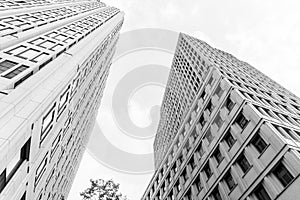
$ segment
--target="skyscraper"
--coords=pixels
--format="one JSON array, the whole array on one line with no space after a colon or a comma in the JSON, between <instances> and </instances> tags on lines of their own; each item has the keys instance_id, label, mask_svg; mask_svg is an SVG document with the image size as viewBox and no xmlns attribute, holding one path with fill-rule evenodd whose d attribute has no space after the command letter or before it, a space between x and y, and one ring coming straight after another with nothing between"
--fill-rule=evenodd
<instances>
[{"instance_id":1,"label":"skyscraper","mask_svg":"<svg viewBox=\"0 0 300 200\"><path fill-rule=\"evenodd\" d=\"M39 200L66 199L68 193L77 170L95 120L105 84L114 53L124 15L119 9L107 6L100 1L54 0L0 0L0 152L0 200L9 200Z\"/></svg>"},{"instance_id":2,"label":"skyscraper","mask_svg":"<svg viewBox=\"0 0 300 200\"><path fill-rule=\"evenodd\" d=\"M277 199L281 200L298 199L300 194L300 99L265 75L247 63L239 60L230 54L214 48L202 41L184 34L180 34L170 73L168 82L162 104L161 118L154 144L156 171L141 200L173 200L177 199L190 200L194 199L217 200L239 199L256 200L266 200Z\"/></svg>"}]
</instances>

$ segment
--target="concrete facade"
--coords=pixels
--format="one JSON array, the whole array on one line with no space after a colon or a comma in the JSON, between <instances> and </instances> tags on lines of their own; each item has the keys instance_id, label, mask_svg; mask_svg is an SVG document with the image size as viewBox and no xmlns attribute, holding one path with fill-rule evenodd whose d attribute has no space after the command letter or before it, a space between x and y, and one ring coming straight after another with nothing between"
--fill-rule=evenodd
<instances>
[{"instance_id":1,"label":"concrete facade","mask_svg":"<svg viewBox=\"0 0 300 200\"><path fill-rule=\"evenodd\" d=\"M154 145L156 171L141 200L190 200L194 199L217 200L242 200L297 199L300 194L300 99L259 71L247 63L239 60L230 54L214 48L202 41L184 34L180 34L162 105L161 118Z\"/></svg>"},{"instance_id":2,"label":"concrete facade","mask_svg":"<svg viewBox=\"0 0 300 200\"><path fill-rule=\"evenodd\" d=\"M119 9L107 6L99 1L51 0L29 0L23 1L5 0L0 2L0 105L1 109L0 116L0 200L55 200L66 199L87 143L91 131L93 127L114 53L124 15Z\"/></svg>"}]
</instances>

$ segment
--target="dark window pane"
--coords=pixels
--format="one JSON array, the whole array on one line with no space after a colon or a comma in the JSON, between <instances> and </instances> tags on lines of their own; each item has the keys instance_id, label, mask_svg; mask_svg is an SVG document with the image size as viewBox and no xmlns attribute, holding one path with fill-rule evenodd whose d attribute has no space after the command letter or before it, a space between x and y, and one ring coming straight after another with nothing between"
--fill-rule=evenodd
<instances>
[{"instance_id":1,"label":"dark window pane","mask_svg":"<svg viewBox=\"0 0 300 200\"><path fill-rule=\"evenodd\" d=\"M251 167L250 164L244 155L243 153L238 159L237 162L241 168L244 173L246 173L250 168Z\"/></svg>"},{"instance_id":2,"label":"dark window pane","mask_svg":"<svg viewBox=\"0 0 300 200\"><path fill-rule=\"evenodd\" d=\"M230 191L231 190L234 188L235 184L234 180L230 172L229 172L225 175L224 179Z\"/></svg>"},{"instance_id":3,"label":"dark window pane","mask_svg":"<svg viewBox=\"0 0 300 200\"><path fill-rule=\"evenodd\" d=\"M258 200L271 200L271 199L264 187L261 185L259 185L259 186L255 191L254 193Z\"/></svg>"},{"instance_id":4,"label":"dark window pane","mask_svg":"<svg viewBox=\"0 0 300 200\"><path fill-rule=\"evenodd\" d=\"M208 179L212 176L212 172L209 164L208 162L204 168L204 171Z\"/></svg>"},{"instance_id":5,"label":"dark window pane","mask_svg":"<svg viewBox=\"0 0 300 200\"><path fill-rule=\"evenodd\" d=\"M210 110L208 111L212 112L213 108L211 100L210 100L207 105L205 110Z\"/></svg>"},{"instance_id":6,"label":"dark window pane","mask_svg":"<svg viewBox=\"0 0 300 200\"><path fill-rule=\"evenodd\" d=\"M2 61L0 64L0 73L1 73L8 70L9 69L13 67L18 64L18 63L8 60L4 60L6 61Z\"/></svg>"},{"instance_id":7,"label":"dark window pane","mask_svg":"<svg viewBox=\"0 0 300 200\"><path fill-rule=\"evenodd\" d=\"M208 141L209 145L213 140L214 138L210 130L209 128L205 136Z\"/></svg>"},{"instance_id":8,"label":"dark window pane","mask_svg":"<svg viewBox=\"0 0 300 200\"><path fill-rule=\"evenodd\" d=\"M242 113L240 113L236 119L236 121L234 122L238 123L238 124L243 130L245 128L248 123L248 121Z\"/></svg>"},{"instance_id":9,"label":"dark window pane","mask_svg":"<svg viewBox=\"0 0 300 200\"><path fill-rule=\"evenodd\" d=\"M223 161L223 157L219 149L220 148L217 148L214 153L213 156L214 154L215 159L216 159L218 164L221 163L222 159Z\"/></svg>"},{"instance_id":10,"label":"dark window pane","mask_svg":"<svg viewBox=\"0 0 300 200\"><path fill-rule=\"evenodd\" d=\"M267 146L266 142L263 140L259 134L258 134L253 138L252 143L258 151L260 153L262 153L265 149Z\"/></svg>"},{"instance_id":11,"label":"dark window pane","mask_svg":"<svg viewBox=\"0 0 300 200\"><path fill-rule=\"evenodd\" d=\"M31 138L29 138L26 143L25 143L21 149L21 159L23 160L27 160L27 161L29 160L30 150Z\"/></svg>"},{"instance_id":12,"label":"dark window pane","mask_svg":"<svg viewBox=\"0 0 300 200\"><path fill-rule=\"evenodd\" d=\"M199 192L202 188L200 177L199 174L198 176L195 180L193 184L195 184L196 188L197 186L197 188Z\"/></svg>"},{"instance_id":13,"label":"dark window pane","mask_svg":"<svg viewBox=\"0 0 300 200\"><path fill-rule=\"evenodd\" d=\"M229 96L226 101L226 107L230 112L234 106L234 103L230 98Z\"/></svg>"},{"instance_id":14,"label":"dark window pane","mask_svg":"<svg viewBox=\"0 0 300 200\"><path fill-rule=\"evenodd\" d=\"M286 168L281 162L275 169L274 172L275 175L279 180L284 187L286 187L294 178L293 176Z\"/></svg>"},{"instance_id":15,"label":"dark window pane","mask_svg":"<svg viewBox=\"0 0 300 200\"><path fill-rule=\"evenodd\" d=\"M23 65L21 66L5 75L4 77L10 79L16 76L28 68L30 67Z\"/></svg>"},{"instance_id":16,"label":"dark window pane","mask_svg":"<svg viewBox=\"0 0 300 200\"><path fill-rule=\"evenodd\" d=\"M213 198L216 200L222 200L221 196L219 192L218 188L214 189L214 191L212 193ZM218 187L218 186L217 185L217 187Z\"/></svg>"},{"instance_id":17,"label":"dark window pane","mask_svg":"<svg viewBox=\"0 0 300 200\"><path fill-rule=\"evenodd\" d=\"M234 137L232 135L230 131L230 129L226 134L224 138L224 139L229 147L230 148L233 146L236 141Z\"/></svg>"}]
</instances>

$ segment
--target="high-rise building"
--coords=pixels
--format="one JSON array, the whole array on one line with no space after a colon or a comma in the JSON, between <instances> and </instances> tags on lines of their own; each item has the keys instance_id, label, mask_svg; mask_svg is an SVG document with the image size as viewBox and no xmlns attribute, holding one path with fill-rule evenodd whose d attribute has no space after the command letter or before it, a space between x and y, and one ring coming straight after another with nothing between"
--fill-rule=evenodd
<instances>
[{"instance_id":1,"label":"high-rise building","mask_svg":"<svg viewBox=\"0 0 300 200\"><path fill-rule=\"evenodd\" d=\"M300 194L300 99L265 75L247 63L239 60L230 54L214 48L202 41L184 34L180 34L162 105L160 122L154 144L156 171L141 200L191 200L195 199L216 200L271 200L275 199L282 200L298 199Z\"/></svg>"},{"instance_id":2,"label":"high-rise building","mask_svg":"<svg viewBox=\"0 0 300 200\"><path fill-rule=\"evenodd\" d=\"M0 141L0 200L57 200L66 199L93 127L118 38L124 15L119 9L107 6L100 1L68 0L0 0Z\"/></svg>"}]
</instances>

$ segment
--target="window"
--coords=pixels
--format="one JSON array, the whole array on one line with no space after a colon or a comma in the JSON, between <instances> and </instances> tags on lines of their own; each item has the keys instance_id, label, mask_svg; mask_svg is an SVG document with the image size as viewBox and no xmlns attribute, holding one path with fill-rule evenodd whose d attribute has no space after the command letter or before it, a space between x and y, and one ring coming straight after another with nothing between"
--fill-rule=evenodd
<instances>
[{"instance_id":1,"label":"window","mask_svg":"<svg viewBox=\"0 0 300 200\"><path fill-rule=\"evenodd\" d=\"M191 188L186 192L185 197L185 199L188 200L192 200L192 195Z\"/></svg>"},{"instance_id":2,"label":"window","mask_svg":"<svg viewBox=\"0 0 300 200\"><path fill-rule=\"evenodd\" d=\"M242 155L238 158L237 162L241 169L242 169L243 173L246 173L251 167L250 163L249 163L244 154L243 152Z\"/></svg>"},{"instance_id":3,"label":"window","mask_svg":"<svg viewBox=\"0 0 300 200\"><path fill-rule=\"evenodd\" d=\"M214 197L214 200L222 200L218 187L218 186L213 190L212 195L213 199Z\"/></svg>"},{"instance_id":4,"label":"window","mask_svg":"<svg viewBox=\"0 0 300 200\"><path fill-rule=\"evenodd\" d=\"M21 66L17 68L5 75L3 77L10 79L16 76L27 69L28 68L30 67L23 65L21 65Z\"/></svg>"},{"instance_id":5,"label":"window","mask_svg":"<svg viewBox=\"0 0 300 200\"><path fill-rule=\"evenodd\" d=\"M52 147L50 157L52 158L56 151L59 145L59 143L61 139L61 134L62 130L60 130L59 134L58 134L52 143Z\"/></svg>"},{"instance_id":6,"label":"window","mask_svg":"<svg viewBox=\"0 0 300 200\"><path fill-rule=\"evenodd\" d=\"M260 154L267 148L267 144L266 143L261 137L259 133L257 133L252 140L252 143L253 145L257 150Z\"/></svg>"},{"instance_id":7,"label":"window","mask_svg":"<svg viewBox=\"0 0 300 200\"><path fill-rule=\"evenodd\" d=\"M217 128L221 128L222 124L223 126L223 121L221 117L220 118L220 113L218 113L218 114L215 118L214 123L219 127Z\"/></svg>"},{"instance_id":8,"label":"window","mask_svg":"<svg viewBox=\"0 0 300 200\"><path fill-rule=\"evenodd\" d=\"M42 53L32 59L31 61L35 62L39 62L44 60L45 58L49 57L49 54L45 53Z\"/></svg>"},{"instance_id":9,"label":"window","mask_svg":"<svg viewBox=\"0 0 300 200\"><path fill-rule=\"evenodd\" d=\"M202 190L202 186L200 176L199 174L193 183L196 187L199 192Z\"/></svg>"},{"instance_id":10,"label":"window","mask_svg":"<svg viewBox=\"0 0 300 200\"><path fill-rule=\"evenodd\" d=\"M210 110L208 111L212 112L213 108L211 100L210 100L207 105L205 110Z\"/></svg>"},{"instance_id":11,"label":"window","mask_svg":"<svg viewBox=\"0 0 300 200\"><path fill-rule=\"evenodd\" d=\"M273 172L274 174L278 179L285 188L289 183L291 183L294 178L293 176L287 169L283 164L284 163L279 163L281 164L278 164L275 168Z\"/></svg>"},{"instance_id":12,"label":"window","mask_svg":"<svg viewBox=\"0 0 300 200\"><path fill-rule=\"evenodd\" d=\"M200 97L201 97L203 100L206 94L205 90L204 89Z\"/></svg>"},{"instance_id":13,"label":"window","mask_svg":"<svg viewBox=\"0 0 300 200\"><path fill-rule=\"evenodd\" d=\"M66 105L69 99L69 94L70 84L67 89L60 95L60 101L58 107L58 117L60 116L65 109L66 107Z\"/></svg>"},{"instance_id":14,"label":"window","mask_svg":"<svg viewBox=\"0 0 300 200\"><path fill-rule=\"evenodd\" d=\"M202 145L202 143L201 141L196 150L199 154L200 158L203 156L204 152Z\"/></svg>"},{"instance_id":15,"label":"window","mask_svg":"<svg viewBox=\"0 0 300 200\"><path fill-rule=\"evenodd\" d=\"M236 119L235 122L236 123L243 129L245 128L249 121L249 120L246 119L242 112L241 112Z\"/></svg>"},{"instance_id":16,"label":"window","mask_svg":"<svg viewBox=\"0 0 300 200\"><path fill-rule=\"evenodd\" d=\"M0 64L0 73L1 73L8 70L9 69L13 67L18 64L18 63L8 60L4 60L6 61L2 61Z\"/></svg>"},{"instance_id":17,"label":"window","mask_svg":"<svg viewBox=\"0 0 300 200\"><path fill-rule=\"evenodd\" d=\"M215 93L218 97L222 97L221 96L223 92L222 88L221 88L220 84L219 84L216 89L215 92Z\"/></svg>"},{"instance_id":18,"label":"window","mask_svg":"<svg viewBox=\"0 0 300 200\"><path fill-rule=\"evenodd\" d=\"M224 177L224 181L225 181L230 191L234 188L236 184L235 183L233 178L230 172L228 172Z\"/></svg>"},{"instance_id":19,"label":"window","mask_svg":"<svg viewBox=\"0 0 300 200\"><path fill-rule=\"evenodd\" d=\"M222 155L218 146L213 155L215 158L218 164L220 164L222 161L224 157Z\"/></svg>"},{"instance_id":20,"label":"window","mask_svg":"<svg viewBox=\"0 0 300 200\"><path fill-rule=\"evenodd\" d=\"M213 141L214 137L213 136L210 129L208 129L206 134L205 137L207 140L209 144Z\"/></svg>"},{"instance_id":21,"label":"window","mask_svg":"<svg viewBox=\"0 0 300 200\"><path fill-rule=\"evenodd\" d=\"M202 127L203 125L204 127L205 121L203 113L200 117L199 121Z\"/></svg>"},{"instance_id":22,"label":"window","mask_svg":"<svg viewBox=\"0 0 300 200\"><path fill-rule=\"evenodd\" d=\"M46 170L46 167L48 159L48 154L47 152L45 156L36 170L35 179L35 187L37 186L42 177Z\"/></svg>"},{"instance_id":23,"label":"window","mask_svg":"<svg viewBox=\"0 0 300 200\"><path fill-rule=\"evenodd\" d=\"M53 125L55 110L56 103L53 104L53 105L45 116L43 117L42 122L42 127L40 139L40 145L46 137L50 130L52 129Z\"/></svg>"},{"instance_id":24,"label":"window","mask_svg":"<svg viewBox=\"0 0 300 200\"><path fill-rule=\"evenodd\" d=\"M212 176L213 173L212 172L210 167L209 162L204 166L203 172L204 171L208 179Z\"/></svg>"},{"instance_id":25,"label":"window","mask_svg":"<svg viewBox=\"0 0 300 200\"><path fill-rule=\"evenodd\" d=\"M232 146L233 146L236 141L236 140L232 135L230 131L230 129L229 129L224 137L224 141L226 142L230 149Z\"/></svg>"},{"instance_id":26,"label":"window","mask_svg":"<svg viewBox=\"0 0 300 200\"><path fill-rule=\"evenodd\" d=\"M38 45L44 48L50 49L51 48L55 45L55 42L49 41L51 40L47 40Z\"/></svg>"},{"instance_id":27,"label":"window","mask_svg":"<svg viewBox=\"0 0 300 200\"><path fill-rule=\"evenodd\" d=\"M259 200L271 200L271 199L267 192L261 183L256 189L255 188L254 194L257 198Z\"/></svg>"},{"instance_id":28,"label":"window","mask_svg":"<svg viewBox=\"0 0 300 200\"><path fill-rule=\"evenodd\" d=\"M21 45L21 46L16 47L4 53L10 54L14 54L14 55L18 54L22 52L26 49L26 46Z\"/></svg>"},{"instance_id":29,"label":"window","mask_svg":"<svg viewBox=\"0 0 300 200\"><path fill-rule=\"evenodd\" d=\"M234 105L234 103L229 96L226 100L225 105L229 112L233 109Z\"/></svg>"},{"instance_id":30,"label":"window","mask_svg":"<svg viewBox=\"0 0 300 200\"><path fill-rule=\"evenodd\" d=\"M32 59L38 55L40 51L39 51L35 49L30 48L30 49L23 51L23 52L16 55L17 56L24 59Z\"/></svg>"}]
</instances>

